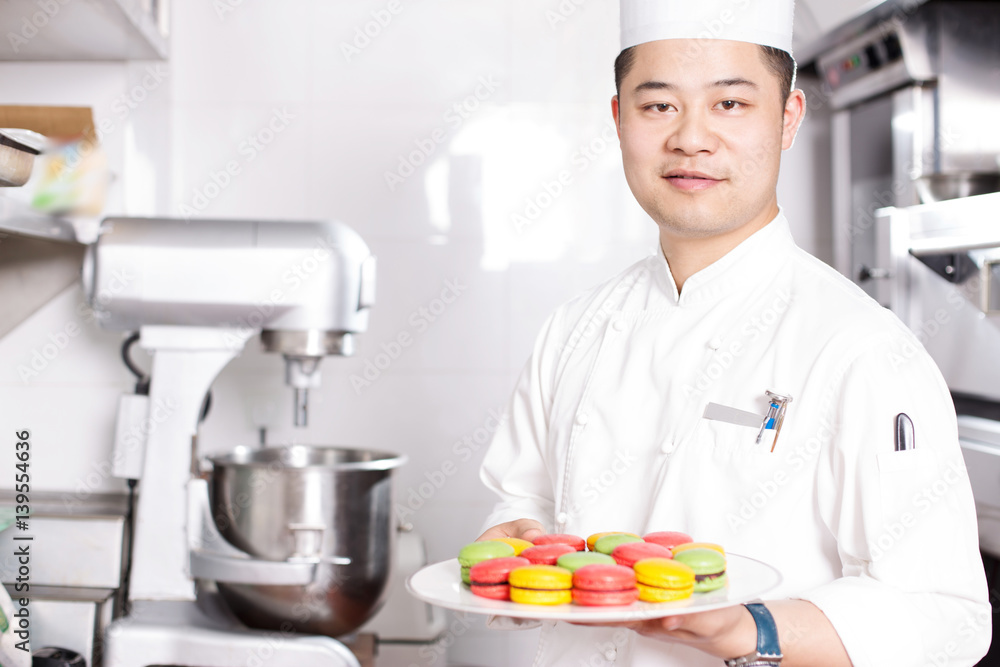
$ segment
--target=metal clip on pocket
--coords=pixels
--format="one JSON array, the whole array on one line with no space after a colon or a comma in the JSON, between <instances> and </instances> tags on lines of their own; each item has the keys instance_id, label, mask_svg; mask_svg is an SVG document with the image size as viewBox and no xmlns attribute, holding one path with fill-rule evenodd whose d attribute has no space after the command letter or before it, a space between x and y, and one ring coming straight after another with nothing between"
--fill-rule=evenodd
<instances>
[{"instance_id":1,"label":"metal clip on pocket","mask_svg":"<svg viewBox=\"0 0 1000 667\"><path fill-rule=\"evenodd\" d=\"M792 401L792 397L778 394L768 390L765 393L769 400L769 405L768 410L763 419L756 441L757 445L760 443L766 430L774 430L775 432L770 451L774 451L783 421L788 403Z\"/></svg>"}]
</instances>

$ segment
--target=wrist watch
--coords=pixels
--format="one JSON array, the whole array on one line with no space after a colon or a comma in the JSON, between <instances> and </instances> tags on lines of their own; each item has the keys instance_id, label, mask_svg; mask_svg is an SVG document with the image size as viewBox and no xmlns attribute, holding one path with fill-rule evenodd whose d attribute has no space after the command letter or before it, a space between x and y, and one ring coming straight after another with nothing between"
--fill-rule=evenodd
<instances>
[{"instance_id":1,"label":"wrist watch","mask_svg":"<svg viewBox=\"0 0 1000 667\"><path fill-rule=\"evenodd\" d=\"M725 666L730 667L775 667L779 666L783 657L780 648L777 627L771 614L763 603L750 603L743 606L751 613L757 628L757 646L755 652L741 657L725 660Z\"/></svg>"}]
</instances>

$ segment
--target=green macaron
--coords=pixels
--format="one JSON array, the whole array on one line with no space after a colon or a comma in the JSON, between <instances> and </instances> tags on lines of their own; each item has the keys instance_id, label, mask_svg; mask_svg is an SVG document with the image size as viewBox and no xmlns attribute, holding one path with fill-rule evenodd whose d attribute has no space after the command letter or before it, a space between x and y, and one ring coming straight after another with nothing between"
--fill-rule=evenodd
<instances>
[{"instance_id":1,"label":"green macaron","mask_svg":"<svg viewBox=\"0 0 1000 667\"><path fill-rule=\"evenodd\" d=\"M461 549L458 556L458 561L461 568L461 576L464 583L470 584L469 571L472 566L480 562L496 558L511 557L515 555L515 549L509 544L498 541L482 541L468 544Z\"/></svg>"},{"instance_id":2,"label":"green macaron","mask_svg":"<svg viewBox=\"0 0 1000 667\"><path fill-rule=\"evenodd\" d=\"M602 553L594 552L585 552L581 551L564 554L557 559L557 565L572 572L574 572L581 567L592 564L615 564L615 560L610 556Z\"/></svg>"},{"instance_id":3,"label":"green macaron","mask_svg":"<svg viewBox=\"0 0 1000 667\"><path fill-rule=\"evenodd\" d=\"M712 549L696 548L678 552L674 557L674 561L690 566L694 572L696 578L693 592L700 593L716 590L723 587L727 584L726 566L726 558L720 553Z\"/></svg>"},{"instance_id":4,"label":"green macaron","mask_svg":"<svg viewBox=\"0 0 1000 667\"><path fill-rule=\"evenodd\" d=\"M622 544L636 542L643 542L642 538L632 535L621 533L614 533L602 537L597 540L594 545L594 551L599 553L611 555L614 549Z\"/></svg>"}]
</instances>

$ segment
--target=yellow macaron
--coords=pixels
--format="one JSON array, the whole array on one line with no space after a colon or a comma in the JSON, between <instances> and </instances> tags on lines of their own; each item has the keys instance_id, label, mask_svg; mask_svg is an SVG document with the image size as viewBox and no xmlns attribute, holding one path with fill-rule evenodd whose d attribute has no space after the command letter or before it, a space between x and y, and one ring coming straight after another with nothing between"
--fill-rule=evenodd
<instances>
[{"instance_id":1,"label":"yellow macaron","mask_svg":"<svg viewBox=\"0 0 1000 667\"><path fill-rule=\"evenodd\" d=\"M649 602L665 602L687 598L692 595L695 583L695 573L691 567L666 558L650 558L635 562L634 568L640 593L639 600Z\"/></svg>"},{"instance_id":2,"label":"yellow macaron","mask_svg":"<svg viewBox=\"0 0 1000 667\"><path fill-rule=\"evenodd\" d=\"M509 578L511 601L523 604L548 605L569 604L572 600L572 582L573 576L570 571L556 566L542 565L532 565L515 569L510 574Z\"/></svg>"}]
</instances>

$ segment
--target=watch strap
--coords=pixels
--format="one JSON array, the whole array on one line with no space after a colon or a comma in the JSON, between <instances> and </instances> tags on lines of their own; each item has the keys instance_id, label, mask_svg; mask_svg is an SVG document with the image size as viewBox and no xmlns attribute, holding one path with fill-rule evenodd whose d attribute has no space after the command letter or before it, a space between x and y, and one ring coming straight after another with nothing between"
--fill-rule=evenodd
<instances>
[{"instance_id":1,"label":"watch strap","mask_svg":"<svg viewBox=\"0 0 1000 667\"><path fill-rule=\"evenodd\" d=\"M772 615L763 603L751 603L744 605L751 614L757 627L757 645L755 653L725 661L726 667L764 667L780 665L783 656L780 649L777 627Z\"/></svg>"}]
</instances>

